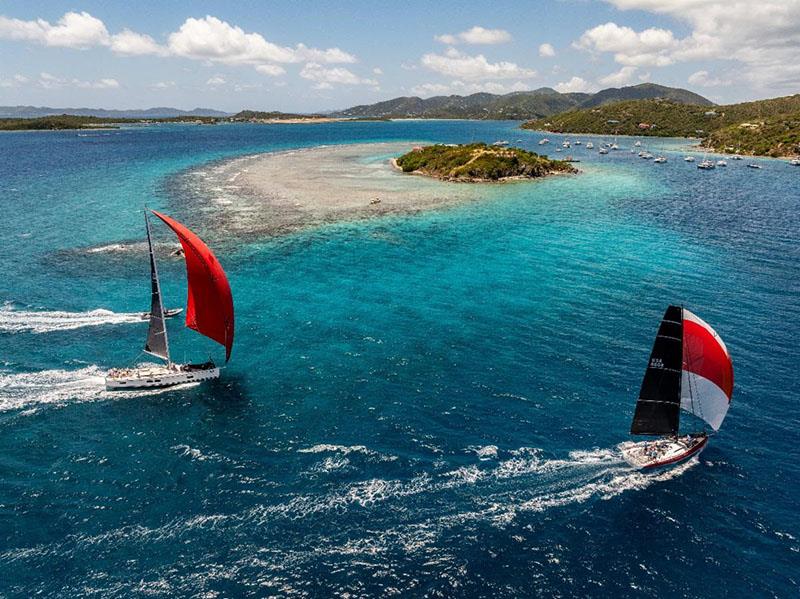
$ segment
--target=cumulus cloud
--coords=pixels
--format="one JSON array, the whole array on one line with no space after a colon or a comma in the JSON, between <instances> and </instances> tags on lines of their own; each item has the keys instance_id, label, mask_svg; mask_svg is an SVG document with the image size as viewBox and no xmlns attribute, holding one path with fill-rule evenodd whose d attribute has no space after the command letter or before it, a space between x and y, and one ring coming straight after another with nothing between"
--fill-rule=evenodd
<instances>
[{"instance_id":1,"label":"cumulus cloud","mask_svg":"<svg viewBox=\"0 0 800 599\"><path fill-rule=\"evenodd\" d=\"M551 44L547 43L542 43L539 47L538 51L540 57L546 57L544 58L554 57L556 53L554 48Z\"/></svg>"},{"instance_id":2,"label":"cumulus cloud","mask_svg":"<svg viewBox=\"0 0 800 599\"><path fill-rule=\"evenodd\" d=\"M327 68L317 63L310 62L306 64L299 74L303 78L315 82L315 89L330 89L335 85L366 85L375 86L379 85L378 81L374 79L362 78L345 68L341 67Z\"/></svg>"},{"instance_id":3,"label":"cumulus cloud","mask_svg":"<svg viewBox=\"0 0 800 599\"><path fill-rule=\"evenodd\" d=\"M168 34L166 45L161 45L151 36L126 29L112 35L101 20L86 12L67 12L54 24L42 19L24 20L0 16L0 38L35 43L47 46L80 49L104 47L117 54L132 56L154 55L179 57L211 63L234 65L252 65L259 73L270 76L281 76L287 71L279 64L299 63L328 64L357 62L356 57L336 47L319 49L299 43L294 46L283 46L268 41L259 33L249 32L211 15L200 18L187 18L178 30ZM331 69L332 78L348 79L345 72L362 82L371 80L361 80L345 69Z\"/></svg>"},{"instance_id":4,"label":"cumulus cloud","mask_svg":"<svg viewBox=\"0 0 800 599\"><path fill-rule=\"evenodd\" d=\"M467 30L456 34L444 34L435 36L434 40L450 45L454 45L461 43L480 45L492 45L510 42L512 38L511 34L507 31L502 29L489 29L479 26L475 26Z\"/></svg>"},{"instance_id":5,"label":"cumulus cloud","mask_svg":"<svg viewBox=\"0 0 800 599\"><path fill-rule=\"evenodd\" d=\"M69 87L88 89L115 89L120 87L119 83L116 79L110 78L104 78L93 81L86 81L73 78L72 79L59 77L43 71L39 76L38 85L45 89L55 89Z\"/></svg>"},{"instance_id":6,"label":"cumulus cloud","mask_svg":"<svg viewBox=\"0 0 800 599\"><path fill-rule=\"evenodd\" d=\"M25 84L29 82L29 78L20 74L16 74L12 77L7 79L0 79L0 87L5 88L11 88L18 87Z\"/></svg>"},{"instance_id":7,"label":"cumulus cloud","mask_svg":"<svg viewBox=\"0 0 800 599\"><path fill-rule=\"evenodd\" d=\"M657 28L648 28L638 33L628 26L620 26L612 22L609 22L586 31L574 45L576 48L599 52L613 52L615 61L623 65L638 66L650 65L655 66L664 66L674 63L674 58L671 53L678 47L678 42L671 31Z\"/></svg>"},{"instance_id":8,"label":"cumulus cloud","mask_svg":"<svg viewBox=\"0 0 800 599\"><path fill-rule=\"evenodd\" d=\"M134 32L125 28L123 31L115 35L110 38L110 47L113 52L124 55L138 56L143 55L166 55L167 49L160 45L151 37L147 35Z\"/></svg>"},{"instance_id":9,"label":"cumulus cloud","mask_svg":"<svg viewBox=\"0 0 800 599\"><path fill-rule=\"evenodd\" d=\"M587 92L594 91L596 87L594 85L582 78L574 75L570 80L556 84L553 88L562 93L583 92Z\"/></svg>"},{"instance_id":10,"label":"cumulus cloud","mask_svg":"<svg viewBox=\"0 0 800 599\"><path fill-rule=\"evenodd\" d=\"M527 91L531 87L520 80L511 84L509 84L494 81L482 82L454 80L448 83L425 83L417 85L411 88L411 92L415 95L425 97L456 94L461 95L483 92L498 94L504 94L519 91Z\"/></svg>"},{"instance_id":11,"label":"cumulus cloud","mask_svg":"<svg viewBox=\"0 0 800 599\"><path fill-rule=\"evenodd\" d=\"M638 69L633 66L623 66L620 70L605 76L599 79L599 83L606 86L622 86L631 82Z\"/></svg>"},{"instance_id":12,"label":"cumulus cloud","mask_svg":"<svg viewBox=\"0 0 800 599\"><path fill-rule=\"evenodd\" d=\"M206 81L206 85L213 87L224 85L227 81L220 75L214 75Z\"/></svg>"},{"instance_id":13,"label":"cumulus cloud","mask_svg":"<svg viewBox=\"0 0 800 599\"><path fill-rule=\"evenodd\" d=\"M285 69L277 65L266 64L262 65L257 65L255 68L256 71L262 74L273 77L280 76L286 73Z\"/></svg>"},{"instance_id":14,"label":"cumulus cloud","mask_svg":"<svg viewBox=\"0 0 800 599\"><path fill-rule=\"evenodd\" d=\"M712 76L707 70L701 70L691 74L688 78L688 83L695 85L706 87L717 87L732 85L732 80Z\"/></svg>"},{"instance_id":15,"label":"cumulus cloud","mask_svg":"<svg viewBox=\"0 0 800 599\"><path fill-rule=\"evenodd\" d=\"M800 84L800 61L796 60L800 52L800 0L760 0L756 3L749 0L671 0L667 2L659 0L604 0L622 10L640 10L671 17L690 26L690 34L680 40L667 31L670 43L655 48L650 44L631 45L622 49L614 48L612 39L601 47L592 40L582 38L576 44L598 51L613 52L618 63L632 65L646 63L633 60L637 51L641 51L652 58L646 64L657 66L679 62L714 59L740 62L739 79L748 84L794 91ZM625 38L631 40L632 36L626 31ZM719 78L709 75L708 80L712 81Z\"/></svg>"},{"instance_id":16,"label":"cumulus cloud","mask_svg":"<svg viewBox=\"0 0 800 599\"><path fill-rule=\"evenodd\" d=\"M68 12L54 25L43 19L28 21L0 16L0 38L35 42L48 46L83 49L99 45L108 45L110 41L110 35L103 22L86 12Z\"/></svg>"},{"instance_id":17,"label":"cumulus cloud","mask_svg":"<svg viewBox=\"0 0 800 599\"><path fill-rule=\"evenodd\" d=\"M495 63L491 63L481 54L473 56L462 53L451 47L442 55L433 53L424 55L421 60L422 65L427 68L443 75L461 80L521 79L530 78L536 76L536 71L521 67L514 63L502 61Z\"/></svg>"},{"instance_id":18,"label":"cumulus cloud","mask_svg":"<svg viewBox=\"0 0 800 599\"><path fill-rule=\"evenodd\" d=\"M373 69L373 74L378 75L383 75L383 70L380 68L377 67Z\"/></svg>"},{"instance_id":19,"label":"cumulus cloud","mask_svg":"<svg viewBox=\"0 0 800 599\"><path fill-rule=\"evenodd\" d=\"M169 51L174 55L194 59L231 64L296 63L310 60L326 63L351 63L356 61L355 57L337 48L321 50L298 44L295 48L280 46L268 41L259 33L247 33L238 26L234 26L213 16L207 16L201 19L188 18L177 31L170 34L168 40Z\"/></svg>"}]
</instances>

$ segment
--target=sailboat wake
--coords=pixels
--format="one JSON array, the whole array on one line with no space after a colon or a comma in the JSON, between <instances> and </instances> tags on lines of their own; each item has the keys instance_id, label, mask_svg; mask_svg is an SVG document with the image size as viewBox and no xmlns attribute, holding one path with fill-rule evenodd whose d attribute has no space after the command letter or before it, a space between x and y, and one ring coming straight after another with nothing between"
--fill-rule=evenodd
<instances>
[{"instance_id":1,"label":"sailboat wake","mask_svg":"<svg viewBox=\"0 0 800 599\"><path fill-rule=\"evenodd\" d=\"M105 379L106 371L96 366L88 366L75 370L57 369L32 372L12 372L0 370L0 413L21 410L34 410L45 405L59 405L111 399L120 399L151 395L182 388L192 388L200 383L191 383L169 389L135 390L112 393L105 389Z\"/></svg>"},{"instance_id":2,"label":"sailboat wake","mask_svg":"<svg viewBox=\"0 0 800 599\"><path fill-rule=\"evenodd\" d=\"M7 303L0 308L0 333L9 333L28 332L37 334L78 329L86 327L126 324L141 322L141 315L137 313L117 313L104 309L96 309L84 312L17 310L13 304Z\"/></svg>"}]
</instances>

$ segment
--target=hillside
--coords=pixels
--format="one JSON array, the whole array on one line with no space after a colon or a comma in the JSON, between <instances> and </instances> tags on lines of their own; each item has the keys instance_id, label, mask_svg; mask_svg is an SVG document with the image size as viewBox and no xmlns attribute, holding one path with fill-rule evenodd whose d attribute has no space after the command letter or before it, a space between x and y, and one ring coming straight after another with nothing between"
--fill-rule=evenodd
<instances>
[{"instance_id":1,"label":"hillside","mask_svg":"<svg viewBox=\"0 0 800 599\"><path fill-rule=\"evenodd\" d=\"M469 182L488 182L522 178L535 178L557 173L571 173L578 172L567 162L552 160L538 154L517 148L504 148L489 146L484 143L476 143L467 145L444 145L440 144L414 149L396 159L395 163L404 172L421 174L448 181Z\"/></svg>"},{"instance_id":2,"label":"hillside","mask_svg":"<svg viewBox=\"0 0 800 599\"><path fill-rule=\"evenodd\" d=\"M550 88L541 88L531 91L515 92L503 95L480 93L464 96L457 95L437 96L425 99L417 97L403 97L368 105L362 105L335 112L330 116L347 117L415 118L505 119L521 120L542 117L574 109L599 106L615 101L648 98L662 98L677 102L687 102L712 106L710 101L687 90L651 84L606 89L594 94L578 93L560 93Z\"/></svg>"},{"instance_id":3,"label":"hillside","mask_svg":"<svg viewBox=\"0 0 800 599\"><path fill-rule=\"evenodd\" d=\"M693 92L679 88L673 88L650 83L644 83L639 85L620 88L609 88L596 93L586 100L580 103L580 108L593 108L612 103L629 100L660 99L668 100L680 104L690 104L706 106L713 106L713 102Z\"/></svg>"},{"instance_id":4,"label":"hillside","mask_svg":"<svg viewBox=\"0 0 800 599\"><path fill-rule=\"evenodd\" d=\"M800 94L780 98L712 107L678 103L660 100L638 100L621 102L588 109L573 110L523 123L523 128L569 133L582 133L677 137L702 137L711 148L757 155L783 156L800 152L796 145L800 140Z\"/></svg>"}]
</instances>

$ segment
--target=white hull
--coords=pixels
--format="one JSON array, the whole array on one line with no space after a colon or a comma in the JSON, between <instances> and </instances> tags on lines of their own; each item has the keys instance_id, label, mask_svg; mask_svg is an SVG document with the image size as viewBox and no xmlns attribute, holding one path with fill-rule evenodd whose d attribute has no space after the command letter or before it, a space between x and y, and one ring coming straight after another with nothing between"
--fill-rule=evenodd
<instances>
[{"instance_id":1,"label":"white hull","mask_svg":"<svg viewBox=\"0 0 800 599\"><path fill-rule=\"evenodd\" d=\"M117 369L110 371L105 381L107 390L143 389L152 388L164 388L187 383L198 382L219 378L220 368L213 366L192 367L192 365L173 365L165 366L148 364L129 369Z\"/></svg>"},{"instance_id":2,"label":"white hull","mask_svg":"<svg viewBox=\"0 0 800 599\"><path fill-rule=\"evenodd\" d=\"M707 435L687 435L682 437L662 438L651 441L631 442L623 444L621 448L624 459L632 466L636 468L644 469L676 464L701 453L707 444L708 439Z\"/></svg>"}]
</instances>

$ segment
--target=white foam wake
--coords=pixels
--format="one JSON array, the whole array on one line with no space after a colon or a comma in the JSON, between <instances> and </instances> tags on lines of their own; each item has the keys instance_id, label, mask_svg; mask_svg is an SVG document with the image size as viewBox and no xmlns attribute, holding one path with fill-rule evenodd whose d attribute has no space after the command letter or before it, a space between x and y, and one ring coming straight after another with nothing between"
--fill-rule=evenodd
<instances>
[{"instance_id":1,"label":"white foam wake","mask_svg":"<svg viewBox=\"0 0 800 599\"><path fill-rule=\"evenodd\" d=\"M141 322L140 313L117 313L104 309L98 309L82 312L20 310L7 303L0 310L0 332L9 332L14 333L21 332L44 333L71 330L87 327L125 324Z\"/></svg>"},{"instance_id":2,"label":"white foam wake","mask_svg":"<svg viewBox=\"0 0 800 599\"><path fill-rule=\"evenodd\" d=\"M101 400L118 399L153 395L198 386L198 381L163 389L153 389L110 391L105 390L105 371L96 366L88 366L77 370L56 369L31 372L12 372L0 370L0 413L13 410L34 410L41 406L57 404L76 403Z\"/></svg>"}]
</instances>

